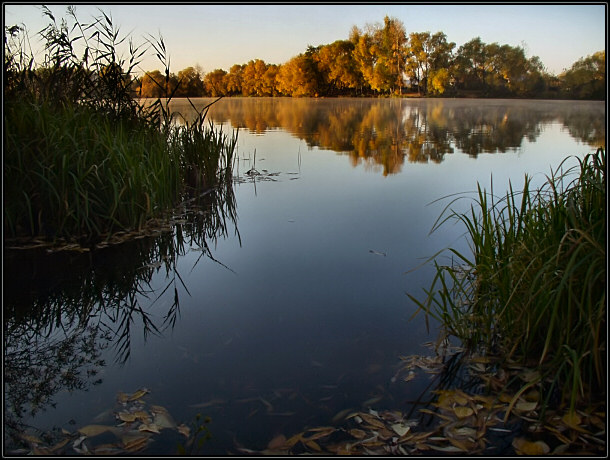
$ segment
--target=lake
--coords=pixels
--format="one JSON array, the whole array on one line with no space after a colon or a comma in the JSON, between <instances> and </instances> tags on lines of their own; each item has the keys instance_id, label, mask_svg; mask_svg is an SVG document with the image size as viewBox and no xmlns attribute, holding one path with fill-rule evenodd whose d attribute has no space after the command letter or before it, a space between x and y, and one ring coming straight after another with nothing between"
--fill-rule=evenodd
<instances>
[{"instance_id":1,"label":"lake","mask_svg":"<svg viewBox=\"0 0 610 460\"><path fill-rule=\"evenodd\" d=\"M418 399L431 390L431 376L424 374L408 380L400 373L404 356L435 354L426 343L437 339L436 324L427 325L406 293L421 297L431 281L432 267L420 264L445 247L469 252L463 228L450 222L430 233L442 210L460 193L465 197L452 203L455 210L467 210L478 183L502 196L510 185L519 190L527 173L537 186L568 156L582 157L605 145L605 102L514 100L409 99L233 99L222 99L211 106L206 118L229 135L238 130L234 190L222 203L203 198L174 217L172 232L89 253L4 251L5 439L12 426L37 438L90 426L114 426L123 407L118 401L163 407L172 416L171 426L195 423L197 414L211 419L206 425L211 437L199 450L205 454L240 454L239 448L262 450L278 435L290 436L312 426L341 426L350 410L398 410L414 419ZM185 439L178 431L165 429L152 437L143 453L172 454ZM187 101L177 100L170 108L190 123L197 113ZM110 430L99 435L95 445L115 440ZM194 99L193 104L200 109L214 99Z\"/></svg>"}]
</instances>

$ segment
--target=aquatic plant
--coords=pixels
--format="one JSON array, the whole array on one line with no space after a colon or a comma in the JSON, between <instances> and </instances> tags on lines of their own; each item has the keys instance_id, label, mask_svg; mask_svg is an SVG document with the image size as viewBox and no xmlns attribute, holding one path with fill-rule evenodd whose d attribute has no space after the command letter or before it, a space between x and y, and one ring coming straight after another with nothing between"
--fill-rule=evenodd
<instances>
[{"instance_id":1,"label":"aquatic plant","mask_svg":"<svg viewBox=\"0 0 610 460\"><path fill-rule=\"evenodd\" d=\"M480 187L469 212L462 213L452 210L450 202L435 224L434 230L449 220L456 220L465 225L472 252L471 257L454 249L448 250L459 262L443 266L433 257L436 273L423 301L408 295L427 316L437 319L446 335L456 337L470 350L501 357L503 364L530 369L529 378L508 382L521 385L513 403L526 391L537 385L543 388L543 407L568 405L571 414L579 404L591 404L605 392L606 377L606 152L601 148L566 169L567 159L547 177L546 184L531 191L531 179L526 175L523 190L517 193L512 188L500 199Z\"/></svg>"},{"instance_id":2,"label":"aquatic plant","mask_svg":"<svg viewBox=\"0 0 610 460\"><path fill-rule=\"evenodd\" d=\"M167 107L174 93L162 81L157 84L168 89L163 98L144 105L137 97L137 78L133 74L146 50L129 42L129 57L121 58L116 47L127 40L106 14L88 24L80 23L71 7L68 12L74 23L70 28L64 20L58 25L50 10L42 8L50 23L41 33L46 42L43 65L37 68L31 53L27 51L26 30L18 26L8 27L5 32L5 192L4 235L16 243L33 240L78 243L91 246L120 232L139 231L156 224L159 217L196 193L230 187L236 134L231 138L204 121L208 106L202 110L194 123L178 127ZM169 74L169 63L163 39L148 40ZM82 43L85 51L81 58L76 52L75 43Z\"/></svg>"}]
</instances>

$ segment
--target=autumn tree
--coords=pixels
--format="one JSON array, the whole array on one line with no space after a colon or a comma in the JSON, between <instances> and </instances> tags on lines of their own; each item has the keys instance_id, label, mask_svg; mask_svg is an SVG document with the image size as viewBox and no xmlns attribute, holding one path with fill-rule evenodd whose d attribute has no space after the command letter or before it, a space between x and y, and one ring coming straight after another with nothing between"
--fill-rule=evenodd
<instances>
[{"instance_id":1,"label":"autumn tree","mask_svg":"<svg viewBox=\"0 0 610 460\"><path fill-rule=\"evenodd\" d=\"M141 88L140 93L141 97L152 98L157 98L165 96L165 77L159 70L155 70L150 72L146 72L140 79L141 84Z\"/></svg>"},{"instance_id":2,"label":"autumn tree","mask_svg":"<svg viewBox=\"0 0 610 460\"><path fill-rule=\"evenodd\" d=\"M230 69L226 77L226 88L228 95L237 95L242 93L242 76L245 65L234 64Z\"/></svg>"},{"instance_id":3,"label":"autumn tree","mask_svg":"<svg viewBox=\"0 0 610 460\"><path fill-rule=\"evenodd\" d=\"M175 94L176 97L200 97L204 95L204 86L201 74L201 70L193 67L188 67L180 71L179 70L177 77L179 85Z\"/></svg>"},{"instance_id":4,"label":"autumn tree","mask_svg":"<svg viewBox=\"0 0 610 460\"><path fill-rule=\"evenodd\" d=\"M213 97L225 96L227 93L227 72L222 69L216 69L211 72L207 73L204 77L203 81L205 93Z\"/></svg>"},{"instance_id":5,"label":"autumn tree","mask_svg":"<svg viewBox=\"0 0 610 460\"><path fill-rule=\"evenodd\" d=\"M420 94L427 95L428 91L429 82L436 79L438 88L440 80L445 81L445 72L441 69L448 69L452 61L452 51L455 46L454 42L448 42L444 33L440 32L433 34L429 32L423 32L419 33L411 33L409 37L408 56L406 70L410 79L416 83Z\"/></svg>"},{"instance_id":6,"label":"autumn tree","mask_svg":"<svg viewBox=\"0 0 610 460\"><path fill-rule=\"evenodd\" d=\"M302 53L294 57L280 67L276 77L278 86L276 87L280 93L296 97L305 96L314 96L318 95L318 79L317 70L310 50L309 54Z\"/></svg>"}]
</instances>

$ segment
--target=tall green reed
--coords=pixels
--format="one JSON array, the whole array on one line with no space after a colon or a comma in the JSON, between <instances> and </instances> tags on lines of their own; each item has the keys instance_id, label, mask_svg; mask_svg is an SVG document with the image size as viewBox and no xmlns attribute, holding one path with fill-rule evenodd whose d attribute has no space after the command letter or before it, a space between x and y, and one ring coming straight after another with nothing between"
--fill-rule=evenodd
<instances>
[{"instance_id":1,"label":"tall green reed","mask_svg":"<svg viewBox=\"0 0 610 460\"><path fill-rule=\"evenodd\" d=\"M450 266L441 265L434 259L436 273L423 301L408 295L419 307L417 312L423 311L440 322L445 334L457 337L467 348L503 357L507 362L537 369L539 378L529 384L542 384L551 395L553 390L560 390L562 404L568 402L571 410L580 402L595 398L595 391L606 390L606 154L601 148L565 170L567 159L547 177L546 183L538 189L531 189L531 179L526 175L523 189L516 193L510 185L505 197L499 198L480 187L469 212L456 212L447 206L435 224L435 228L454 218L465 226L472 253L470 257L454 249L449 251L459 262Z\"/></svg>"},{"instance_id":2,"label":"tall green reed","mask_svg":"<svg viewBox=\"0 0 610 460\"><path fill-rule=\"evenodd\" d=\"M186 188L198 187L202 191L231 187L232 158L237 136L230 138L203 122L209 106L202 110L196 123L185 127L177 126L167 107L174 93L145 105L136 97L137 79L132 73L147 50L129 41L129 55L124 59L116 49L127 40L105 13L88 24L79 21L73 8L67 8L73 23L70 27L64 19L59 24L48 9L42 8L51 23L40 33L46 42L43 65L37 68L31 53L27 49L26 30L16 25L5 29L5 215L4 230L7 237L62 239L93 242L117 232L142 229L151 219L161 216L183 200ZM164 42L160 39L148 42L166 68L164 73L169 77L169 63ZM84 50L82 57L76 51L76 43L81 43ZM169 90L167 82L157 83Z\"/></svg>"}]
</instances>

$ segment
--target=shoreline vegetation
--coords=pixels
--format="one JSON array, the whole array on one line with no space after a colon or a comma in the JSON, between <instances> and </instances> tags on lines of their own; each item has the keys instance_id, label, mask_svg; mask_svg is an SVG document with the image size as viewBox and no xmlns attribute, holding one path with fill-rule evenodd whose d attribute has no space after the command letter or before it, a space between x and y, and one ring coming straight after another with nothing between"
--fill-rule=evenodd
<instances>
[{"instance_id":1,"label":"shoreline vegetation","mask_svg":"<svg viewBox=\"0 0 610 460\"><path fill-rule=\"evenodd\" d=\"M125 238L157 230L169 212L198 194L223 194L232 187L232 172L238 132L228 137L205 120L209 105L198 111L194 120L181 126L174 122L176 115L166 109L176 89L144 105L134 95L131 75L145 51L131 45L129 58L118 58L116 48L123 39L109 17L104 16L87 25L77 22L73 9L68 8L75 22L76 37L71 36L65 20L58 25L49 10L44 10L51 23L41 32L47 41L43 67L34 70L34 58L28 53L23 30L18 27L8 27L5 32L5 60L4 117L5 135L4 178L4 235L15 246L56 246L85 249L114 240L122 234ZM149 41L159 59L167 65L168 60L163 39ZM73 47L78 40L87 45L85 56L79 57ZM169 89L163 80L156 84Z\"/></svg>"},{"instance_id":2,"label":"shoreline vegetation","mask_svg":"<svg viewBox=\"0 0 610 460\"><path fill-rule=\"evenodd\" d=\"M416 430L399 411L374 411L345 414L342 420L353 428L315 427L289 438L273 438L264 453L383 453L408 454L434 451L448 453L481 453L491 446L489 429L499 434L510 432L513 450L521 454L580 453L595 455L605 451L606 384L606 153L602 147L572 168L552 172L545 187L530 191L527 177L522 192L509 191L502 199L480 188L470 213L457 214L448 206L434 228L454 218L466 226L473 257L448 249L460 264L442 265L433 257L437 273L423 301L409 295L423 313L440 321L445 337L459 341L458 352L438 351L427 363L416 357L408 358L405 370L433 368L446 373L466 368L479 379L474 393L458 387L437 389L428 414L442 419L433 431ZM231 193L237 133L230 137L206 123L207 105L193 122L177 128L165 104L194 82L205 84L196 71L194 81L185 72L174 86L163 39L148 41L164 66L164 73L148 73L141 79L131 77L145 51L130 43L130 57L117 58L116 47L125 40L106 14L87 25L79 22L72 7L67 10L76 27L57 22L49 10L43 9L51 24L41 32L47 43L44 65L36 69L22 27L12 26L5 28L5 106L4 223L5 245L90 249L164 227L159 219L176 207L204 195ZM489 73L472 57L461 79L451 86L449 57L454 46L441 34L411 34L408 39L401 23L386 17L383 25L362 31L355 27L349 40L309 50L284 66L317 74L316 86L294 80L291 85L304 91L290 96L340 95L355 90L362 96L403 94L392 69L411 69L420 95L450 95L449 87L503 96L560 95L579 69L603 60L602 73L564 93L570 97L605 98L605 51L576 63L552 92L545 82L540 60L524 58L523 49L469 42L474 57L479 44L487 54L497 47L496 57L508 53L515 61L496 61L496 71ZM425 64L406 59L402 68L384 55L370 54L374 43L387 51L398 42L412 53L415 46L437 51ZM376 62L374 73L354 69L352 82L342 82L339 74L332 80L330 63L325 75L318 72L323 62L352 64L357 54L362 63ZM258 59L235 72L260 67L265 72L252 80L263 82L274 72ZM158 92L149 106L140 103L145 80ZM519 81L506 72L528 65ZM515 414L522 424L516 430L505 428ZM243 81L238 88L241 95L261 95L256 88L244 91ZM85 54L79 58L72 44L85 43ZM333 435L342 435L343 441L329 441ZM456 55L465 59L466 45ZM211 96L236 95L217 92Z\"/></svg>"}]
</instances>

